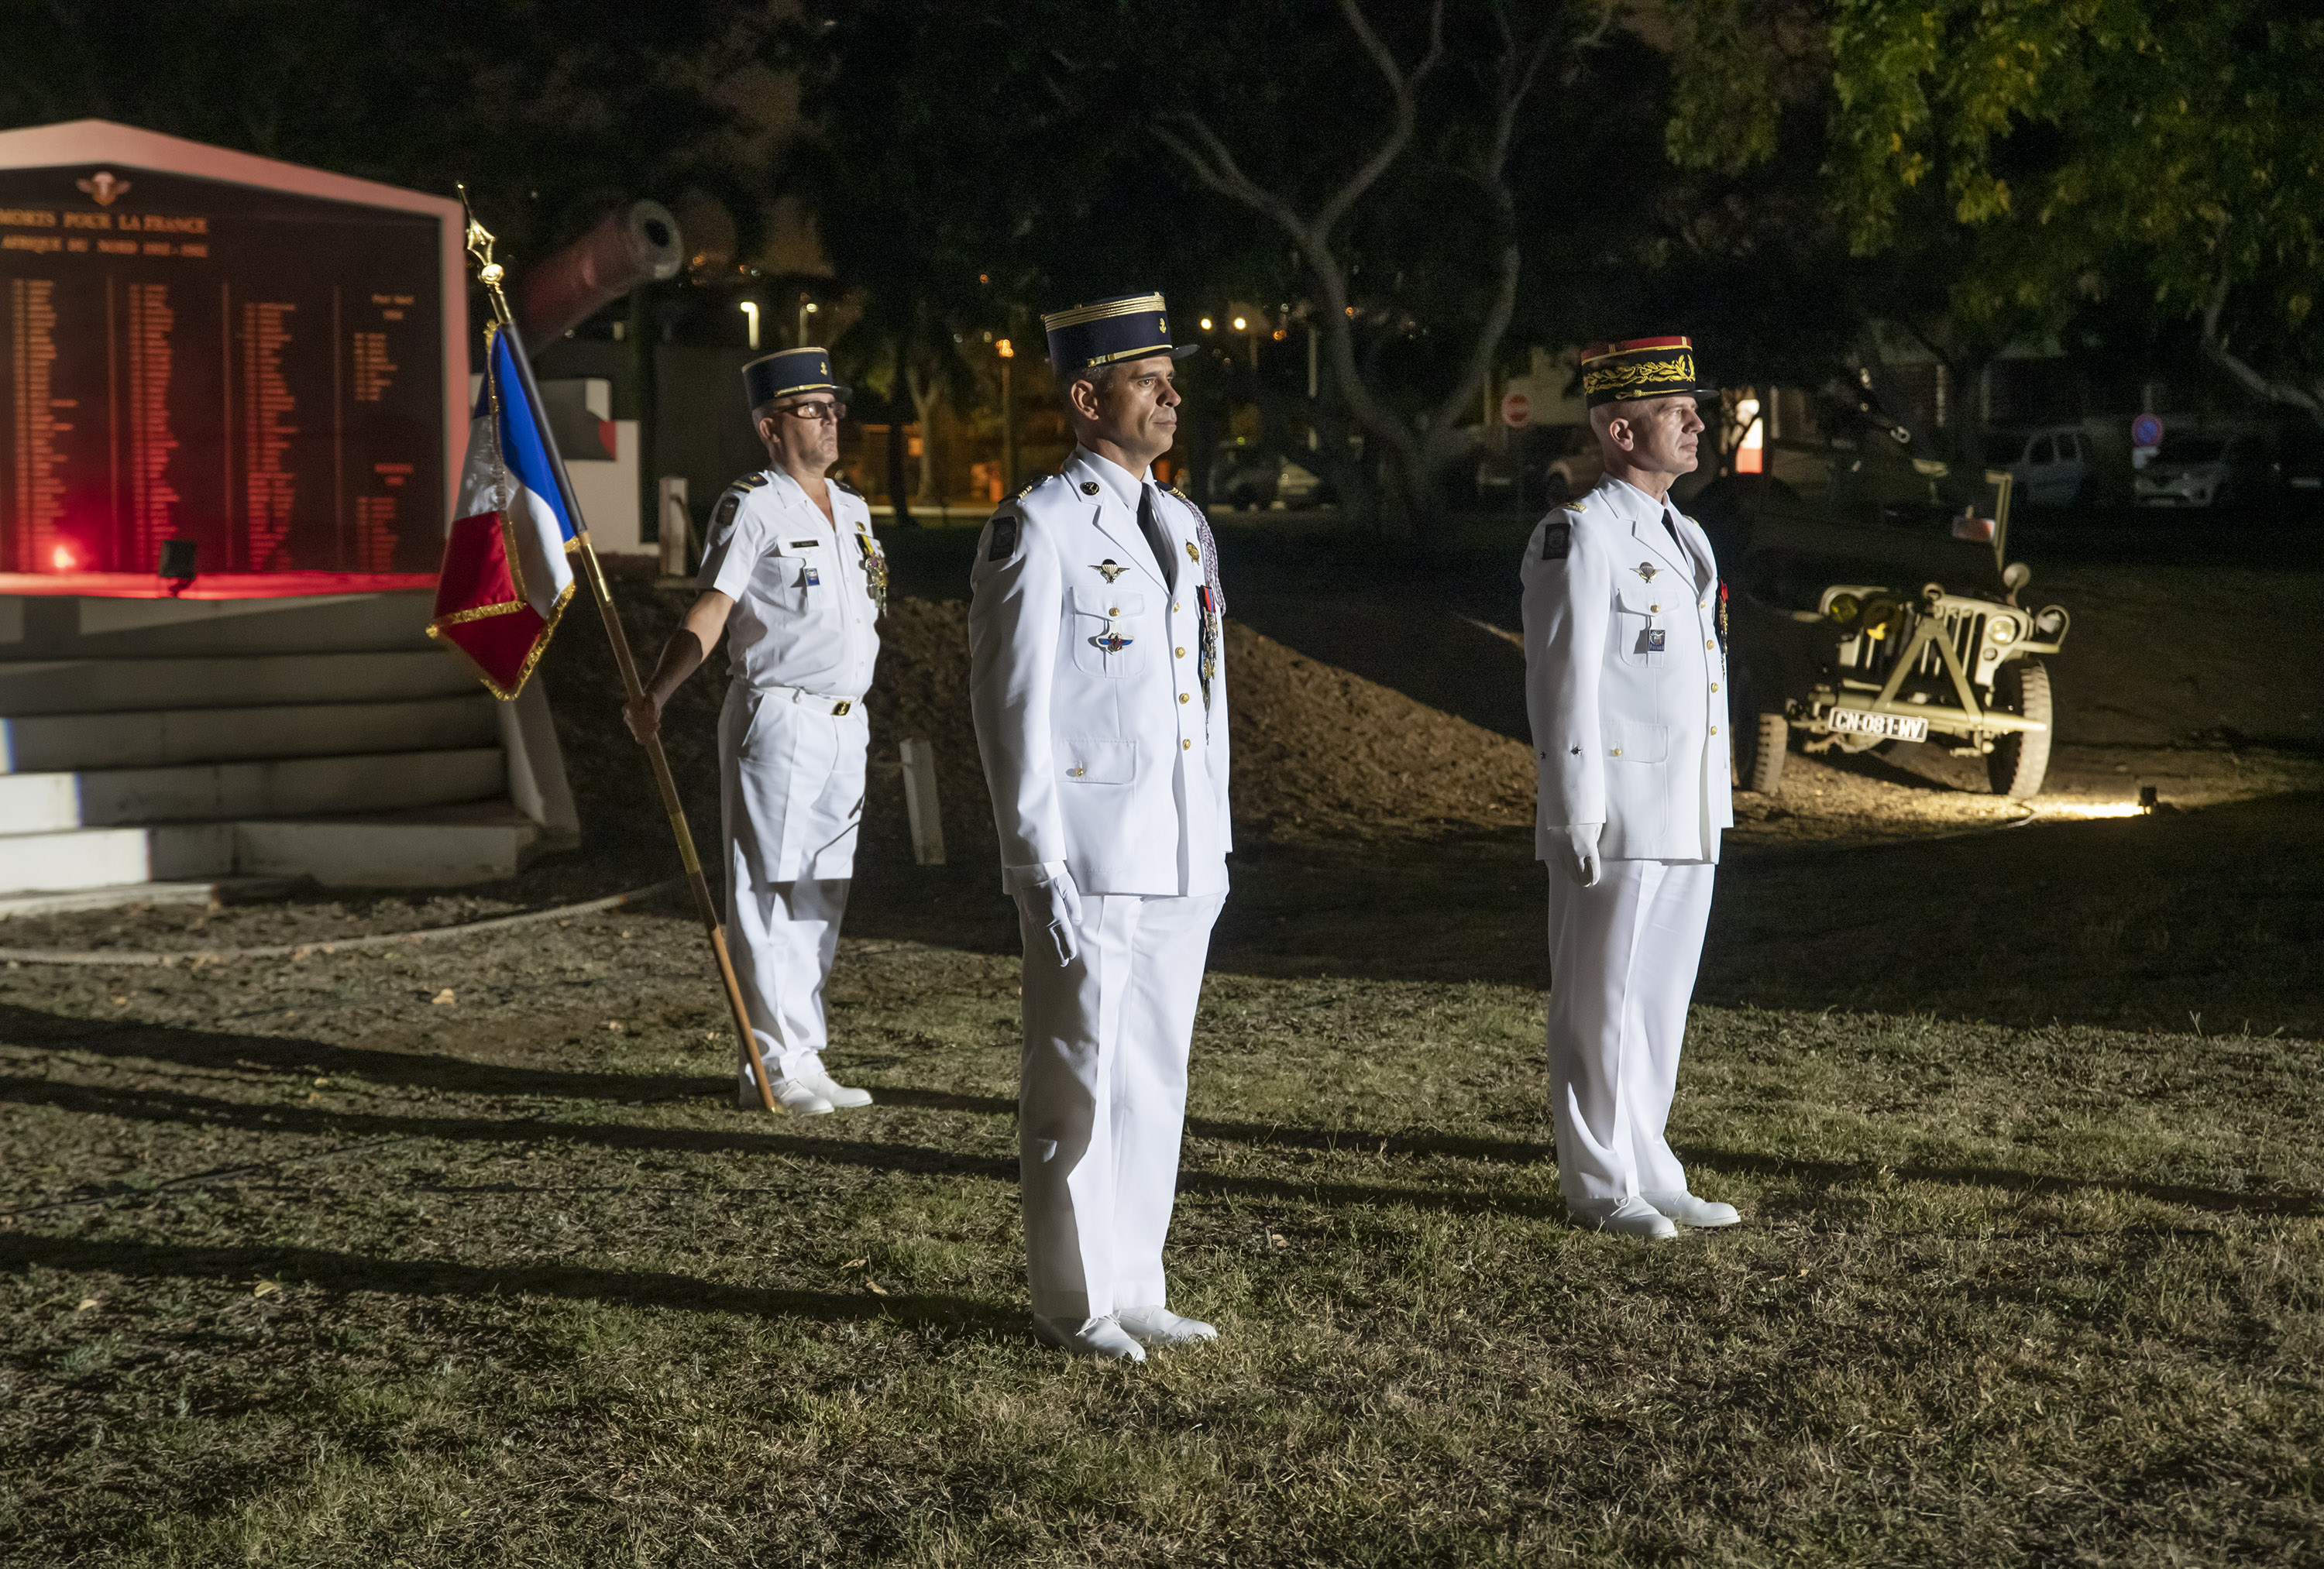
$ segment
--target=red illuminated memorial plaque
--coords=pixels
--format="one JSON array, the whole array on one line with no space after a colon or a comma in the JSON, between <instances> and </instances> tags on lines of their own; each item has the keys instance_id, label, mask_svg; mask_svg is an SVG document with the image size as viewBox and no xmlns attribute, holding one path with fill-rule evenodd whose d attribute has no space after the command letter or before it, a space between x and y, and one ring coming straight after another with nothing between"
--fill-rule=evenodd
<instances>
[{"instance_id":1,"label":"red illuminated memorial plaque","mask_svg":"<svg viewBox=\"0 0 2324 1569\"><path fill-rule=\"evenodd\" d=\"M198 545L193 597L257 597L429 586L435 580L465 427L466 307L457 203L95 121L0 133L0 592L152 596L173 592L156 573L165 540Z\"/></svg>"}]
</instances>

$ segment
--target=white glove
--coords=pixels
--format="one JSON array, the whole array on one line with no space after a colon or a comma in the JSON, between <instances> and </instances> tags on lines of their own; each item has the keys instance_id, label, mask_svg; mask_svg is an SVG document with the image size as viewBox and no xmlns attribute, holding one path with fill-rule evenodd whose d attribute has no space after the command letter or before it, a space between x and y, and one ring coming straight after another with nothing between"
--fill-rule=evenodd
<instances>
[{"instance_id":1,"label":"white glove","mask_svg":"<svg viewBox=\"0 0 2324 1569\"><path fill-rule=\"evenodd\" d=\"M1079 953L1078 931L1082 907L1077 887L1068 870L1049 880L1020 886L1015 897L1030 923L1045 929L1054 946L1060 967L1070 965Z\"/></svg>"},{"instance_id":2,"label":"white glove","mask_svg":"<svg viewBox=\"0 0 2324 1569\"><path fill-rule=\"evenodd\" d=\"M1601 865L1599 847L1603 824L1591 822L1570 825L1566 828L1567 844L1563 869L1577 884L1585 888L1596 885L1601 876Z\"/></svg>"}]
</instances>

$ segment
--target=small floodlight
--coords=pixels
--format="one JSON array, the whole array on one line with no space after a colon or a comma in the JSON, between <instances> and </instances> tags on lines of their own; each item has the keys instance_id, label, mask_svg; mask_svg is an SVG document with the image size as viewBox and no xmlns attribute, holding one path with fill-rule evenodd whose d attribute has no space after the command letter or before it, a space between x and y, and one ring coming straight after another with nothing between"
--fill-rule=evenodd
<instances>
[{"instance_id":1,"label":"small floodlight","mask_svg":"<svg viewBox=\"0 0 2324 1569\"><path fill-rule=\"evenodd\" d=\"M170 584L172 594L181 593L198 575L198 541L186 538L172 538L162 541L157 573Z\"/></svg>"},{"instance_id":2,"label":"small floodlight","mask_svg":"<svg viewBox=\"0 0 2324 1569\"><path fill-rule=\"evenodd\" d=\"M999 358L1007 359L1015 357L1012 343L1007 338L1001 338L995 342L996 353Z\"/></svg>"},{"instance_id":3,"label":"small floodlight","mask_svg":"<svg viewBox=\"0 0 2324 1569\"><path fill-rule=\"evenodd\" d=\"M1233 327L1239 331L1245 330L1247 326L1246 319L1241 317L1236 317L1233 320Z\"/></svg>"}]
</instances>

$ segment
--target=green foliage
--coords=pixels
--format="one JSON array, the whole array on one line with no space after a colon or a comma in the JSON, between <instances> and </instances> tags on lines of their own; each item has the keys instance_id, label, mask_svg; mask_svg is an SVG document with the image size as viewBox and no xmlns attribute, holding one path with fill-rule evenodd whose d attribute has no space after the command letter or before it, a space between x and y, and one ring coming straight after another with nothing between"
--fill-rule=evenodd
<instances>
[{"instance_id":1,"label":"green foliage","mask_svg":"<svg viewBox=\"0 0 2324 1569\"><path fill-rule=\"evenodd\" d=\"M1947 228L1967 233L1974 248L1953 280L1957 308L1977 320L2124 295L2175 319L2208 310L2218 343L2218 307L2235 292L2237 318L2267 359L2324 364L2314 303L2324 252L2324 17L2284 0L1814 0L1753 6L1748 0L1677 0L1679 87L1669 136L1674 156L1703 166L1745 167L1775 151L1754 129L1784 104L1815 103L1825 115L1822 175L1829 208L1858 256L1914 248ZM1820 72L1789 72L1777 36L1820 33Z\"/></svg>"}]
</instances>

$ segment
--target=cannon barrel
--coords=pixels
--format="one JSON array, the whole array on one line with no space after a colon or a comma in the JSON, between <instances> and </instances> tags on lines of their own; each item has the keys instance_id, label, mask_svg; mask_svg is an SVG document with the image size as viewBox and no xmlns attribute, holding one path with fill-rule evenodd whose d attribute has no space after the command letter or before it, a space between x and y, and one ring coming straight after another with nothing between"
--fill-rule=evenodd
<instances>
[{"instance_id":1,"label":"cannon barrel","mask_svg":"<svg viewBox=\"0 0 2324 1569\"><path fill-rule=\"evenodd\" d=\"M615 209L579 240L525 271L518 281L513 310L524 341L536 353L608 305L647 282L674 278L684 263L682 237L675 216L658 201L641 200Z\"/></svg>"}]
</instances>

